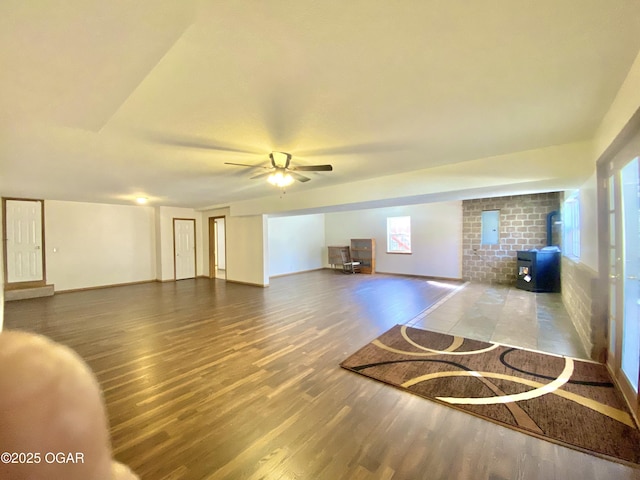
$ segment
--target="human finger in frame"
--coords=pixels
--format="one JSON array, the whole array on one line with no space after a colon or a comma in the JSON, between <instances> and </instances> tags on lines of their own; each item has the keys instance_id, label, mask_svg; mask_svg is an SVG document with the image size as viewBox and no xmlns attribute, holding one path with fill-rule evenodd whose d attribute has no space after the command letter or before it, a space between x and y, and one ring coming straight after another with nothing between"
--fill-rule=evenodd
<instances>
[{"instance_id":1,"label":"human finger in frame","mask_svg":"<svg viewBox=\"0 0 640 480\"><path fill-rule=\"evenodd\" d=\"M133 480L138 478L125 466L112 462L108 423L101 390L93 373L75 352L42 336L20 331L5 331L0 336L0 478L8 480L26 479L105 480Z\"/></svg>"}]
</instances>

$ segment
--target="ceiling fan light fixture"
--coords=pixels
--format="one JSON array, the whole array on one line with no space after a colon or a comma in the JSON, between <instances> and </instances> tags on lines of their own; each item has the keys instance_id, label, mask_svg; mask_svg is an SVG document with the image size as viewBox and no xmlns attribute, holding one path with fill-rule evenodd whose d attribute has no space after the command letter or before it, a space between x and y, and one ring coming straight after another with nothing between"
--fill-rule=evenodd
<instances>
[{"instance_id":1,"label":"ceiling fan light fixture","mask_svg":"<svg viewBox=\"0 0 640 480\"><path fill-rule=\"evenodd\" d=\"M289 164L290 158L291 160L291 155L287 153L273 151L270 155L272 162L273 166L277 168L287 168Z\"/></svg>"},{"instance_id":2,"label":"ceiling fan light fixture","mask_svg":"<svg viewBox=\"0 0 640 480\"><path fill-rule=\"evenodd\" d=\"M268 176L268 182L273 185L280 188L285 187L291 185L294 181L294 179L291 174L290 174L283 169L277 169L276 171Z\"/></svg>"},{"instance_id":3,"label":"ceiling fan light fixture","mask_svg":"<svg viewBox=\"0 0 640 480\"><path fill-rule=\"evenodd\" d=\"M328 164L322 165L310 165L290 166L292 155L285 152L274 152L268 153L272 166L266 166L229 162L225 162L226 165L231 165L262 170L262 172L252 176L250 179L263 178L268 176L267 181L271 184L279 188L283 188L292 184L296 181L303 182L307 182L312 179L298 172L328 172L333 170L333 166Z\"/></svg>"}]
</instances>

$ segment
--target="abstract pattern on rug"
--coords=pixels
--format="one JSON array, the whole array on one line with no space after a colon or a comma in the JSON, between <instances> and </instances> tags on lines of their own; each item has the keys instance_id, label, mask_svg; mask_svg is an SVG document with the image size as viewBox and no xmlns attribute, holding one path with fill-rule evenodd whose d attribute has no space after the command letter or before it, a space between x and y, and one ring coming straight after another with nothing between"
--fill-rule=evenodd
<instances>
[{"instance_id":1,"label":"abstract pattern on rug","mask_svg":"<svg viewBox=\"0 0 640 480\"><path fill-rule=\"evenodd\" d=\"M590 361L548 354L397 325L364 347L341 363L342 367L430 399L542 438L584 451L640 467L640 433L622 397L611 380L606 366Z\"/></svg>"}]
</instances>

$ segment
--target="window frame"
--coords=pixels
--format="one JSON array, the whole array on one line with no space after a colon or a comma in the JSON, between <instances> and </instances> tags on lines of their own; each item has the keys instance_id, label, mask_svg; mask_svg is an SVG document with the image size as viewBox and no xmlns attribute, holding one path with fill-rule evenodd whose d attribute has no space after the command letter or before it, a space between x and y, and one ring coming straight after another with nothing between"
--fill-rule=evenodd
<instances>
[{"instance_id":1,"label":"window frame","mask_svg":"<svg viewBox=\"0 0 640 480\"><path fill-rule=\"evenodd\" d=\"M581 227L580 202L579 191L575 191L564 199L562 211L562 250L564 256L574 260L579 260L581 253L581 246L580 231Z\"/></svg>"},{"instance_id":2,"label":"window frame","mask_svg":"<svg viewBox=\"0 0 640 480\"><path fill-rule=\"evenodd\" d=\"M408 215L401 216L387 217L386 234L387 239L386 246L386 253L391 254L410 255L414 252L412 251L411 230L411 217ZM403 249L392 248L392 244L400 244L404 242L397 240L392 240L392 236L399 235L405 236L404 243L409 245ZM400 229L406 229L406 232L398 231L397 225L403 220L407 221L406 224L400 226Z\"/></svg>"}]
</instances>

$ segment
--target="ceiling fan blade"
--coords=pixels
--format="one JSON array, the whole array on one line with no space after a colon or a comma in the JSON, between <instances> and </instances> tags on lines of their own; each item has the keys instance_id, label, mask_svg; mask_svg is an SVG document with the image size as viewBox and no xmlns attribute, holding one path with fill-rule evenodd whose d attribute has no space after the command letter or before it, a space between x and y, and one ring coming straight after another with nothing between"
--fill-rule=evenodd
<instances>
[{"instance_id":1,"label":"ceiling fan blade","mask_svg":"<svg viewBox=\"0 0 640 480\"><path fill-rule=\"evenodd\" d=\"M224 162L224 164L229 165L239 166L253 168L271 168L259 165L253 165L237 163L229 162Z\"/></svg>"},{"instance_id":2,"label":"ceiling fan blade","mask_svg":"<svg viewBox=\"0 0 640 480\"><path fill-rule=\"evenodd\" d=\"M271 174L272 172L270 171L266 171L268 172L260 173L249 178L251 179L255 179L264 177Z\"/></svg>"},{"instance_id":3,"label":"ceiling fan blade","mask_svg":"<svg viewBox=\"0 0 640 480\"><path fill-rule=\"evenodd\" d=\"M311 179L307 177L290 170L288 170L291 175L297 180L301 182L306 182L310 180Z\"/></svg>"},{"instance_id":4,"label":"ceiling fan blade","mask_svg":"<svg viewBox=\"0 0 640 480\"><path fill-rule=\"evenodd\" d=\"M332 165L309 165L305 166L298 166L290 167L289 169L293 171L332 171L333 169Z\"/></svg>"}]
</instances>

